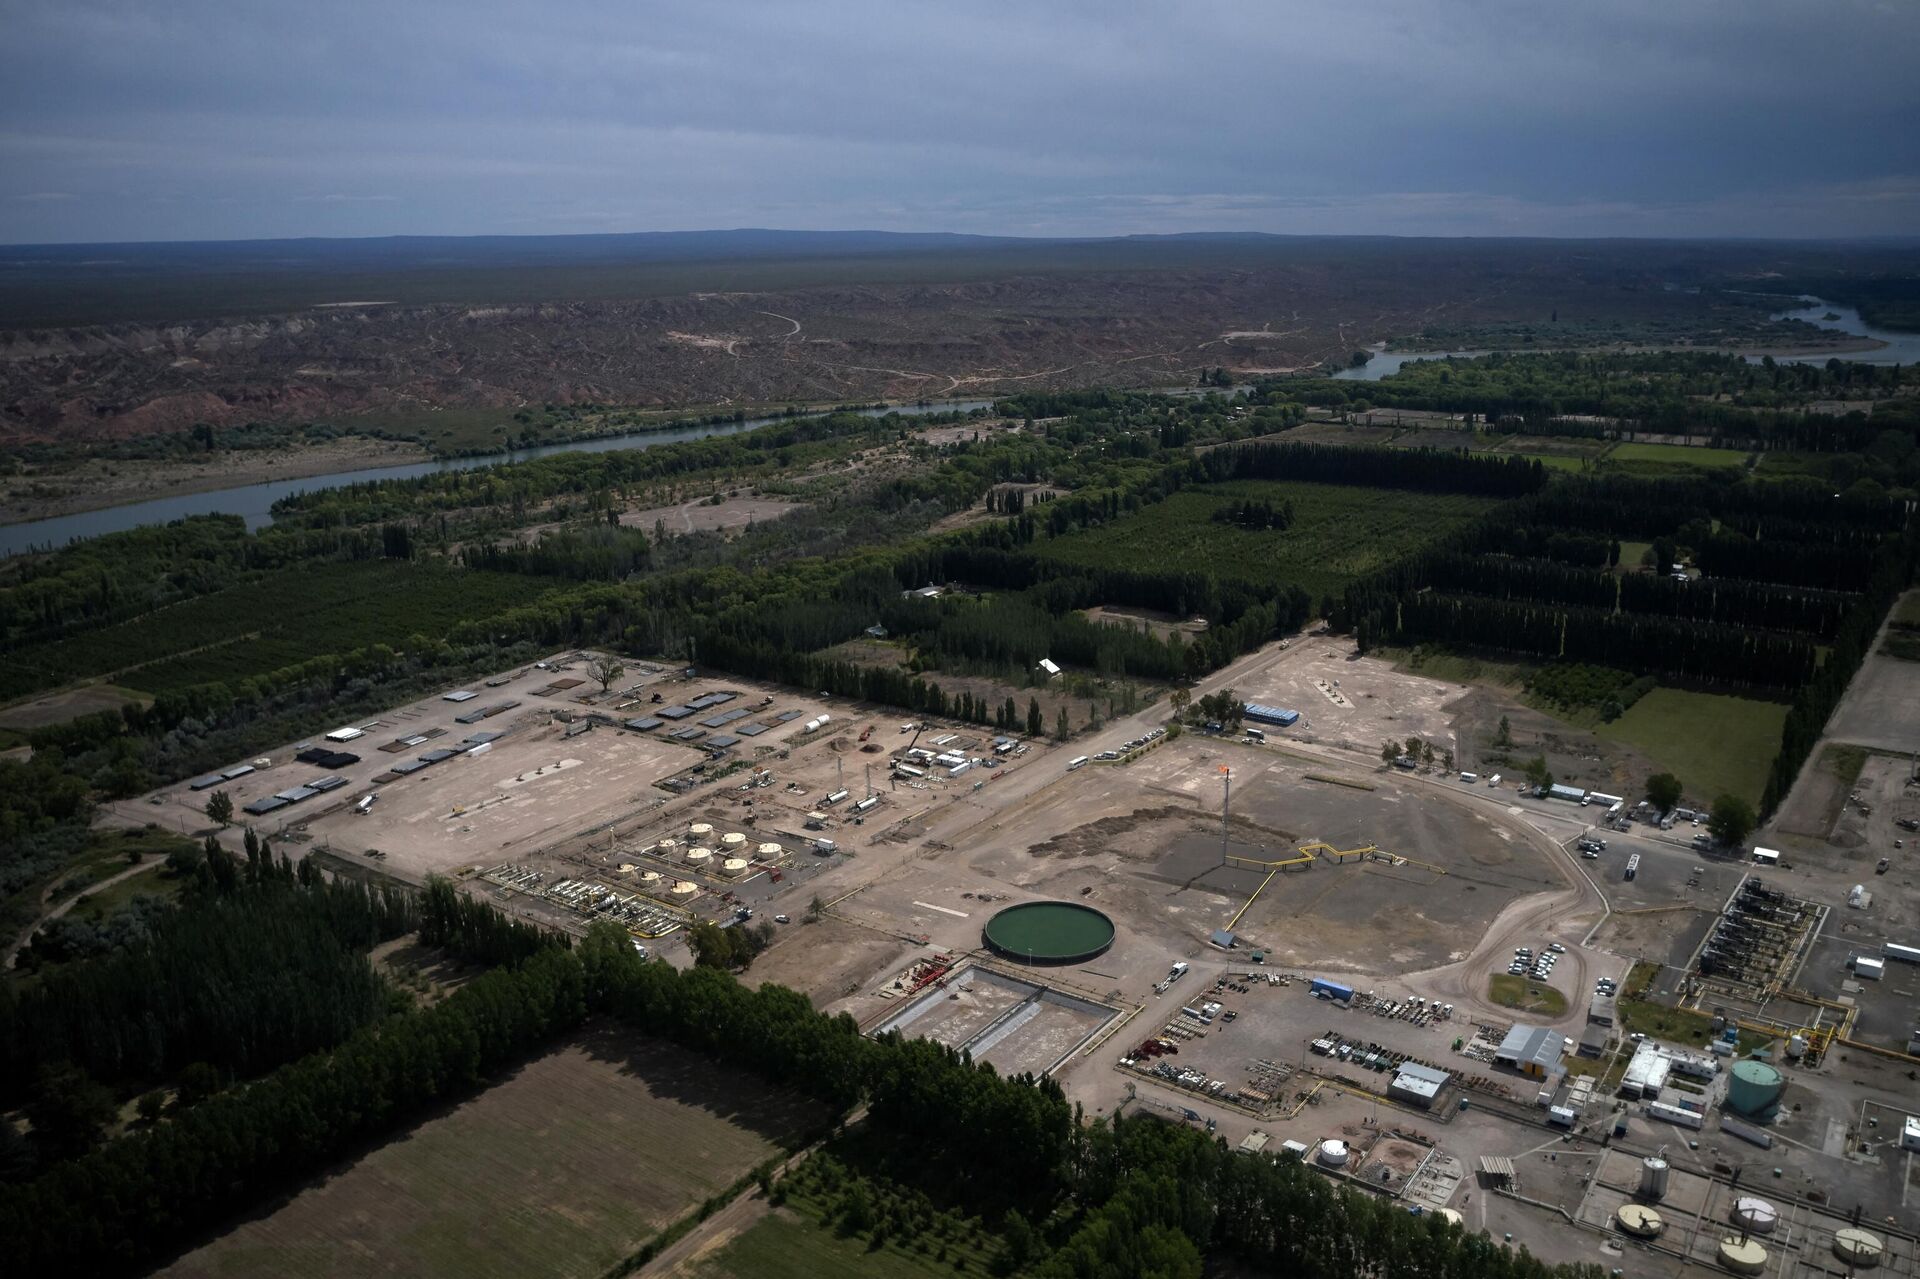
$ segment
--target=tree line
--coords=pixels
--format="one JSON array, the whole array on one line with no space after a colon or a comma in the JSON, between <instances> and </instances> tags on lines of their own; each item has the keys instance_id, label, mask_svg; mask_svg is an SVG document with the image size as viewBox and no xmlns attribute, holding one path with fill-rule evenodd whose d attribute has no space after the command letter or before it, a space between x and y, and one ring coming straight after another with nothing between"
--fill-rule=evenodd
<instances>
[{"instance_id":1,"label":"tree line","mask_svg":"<svg viewBox=\"0 0 1920 1279\"><path fill-rule=\"evenodd\" d=\"M842 1113L864 1101L875 1157L902 1176L938 1182L947 1196L1040 1218L1061 1207L1079 1215L1079 1228L1035 1270L1041 1275L1198 1274L1199 1256L1311 1277L1376 1272L1516 1278L1598 1275L1592 1266L1558 1271L1528 1256L1316 1176L1298 1164L1233 1153L1203 1134L1145 1118L1086 1124L1049 1078L1005 1078L940 1044L891 1035L869 1040L848 1017L823 1015L798 993L774 986L750 990L716 968L680 970L638 957L619 928L602 923L577 948L541 948L514 966L491 970L435 1005L387 1018L330 1049L290 1063L243 1090L224 1093L20 1184L0 1186L0 1221L16 1264L90 1276L148 1266L187 1246L236 1210L291 1188L350 1148L387 1137L437 1104L469 1094L505 1066L548 1047L595 1012L756 1073Z\"/></svg>"}]
</instances>

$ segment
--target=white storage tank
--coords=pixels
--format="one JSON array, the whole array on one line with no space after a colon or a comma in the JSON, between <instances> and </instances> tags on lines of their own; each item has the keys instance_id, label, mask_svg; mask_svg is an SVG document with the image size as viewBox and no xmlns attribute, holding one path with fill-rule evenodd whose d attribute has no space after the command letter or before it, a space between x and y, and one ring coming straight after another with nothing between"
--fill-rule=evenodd
<instances>
[{"instance_id":1,"label":"white storage tank","mask_svg":"<svg viewBox=\"0 0 1920 1279\"><path fill-rule=\"evenodd\" d=\"M680 847L680 842L672 837L661 840L651 851L662 857L671 858Z\"/></svg>"},{"instance_id":2,"label":"white storage tank","mask_svg":"<svg viewBox=\"0 0 1920 1279\"><path fill-rule=\"evenodd\" d=\"M1440 1208L1437 1213L1449 1226L1462 1227L1464 1220L1461 1213L1450 1208Z\"/></svg>"},{"instance_id":3,"label":"white storage tank","mask_svg":"<svg viewBox=\"0 0 1920 1279\"><path fill-rule=\"evenodd\" d=\"M1664 1221L1660 1214L1653 1209L1637 1203L1626 1203L1616 1212L1616 1223L1623 1232L1638 1238L1650 1239L1658 1236L1664 1228Z\"/></svg>"},{"instance_id":4,"label":"white storage tank","mask_svg":"<svg viewBox=\"0 0 1920 1279\"><path fill-rule=\"evenodd\" d=\"M1343 1168L1348 1161L1349 1155L1347 1144L1339 1139L1328 1138L1320 1143L1315 1156L1321 1164L1330 1168Z\"/></svg>"},{"instance_id":5,"label":"white storage tank","mask_svg":"<svg viewBox=\"0 0 1920 1279\"><path fill-rule=\"evenodd\" d=\"M704 847L695 847L688 850L686 862L691 869L698 870L704 870L710 868L714 855L712 850Z\"/></svg>"},{"instance_id":6,"label":"white storage tank","mask_svg":"<svg viewBox=\"0 0 1920 1279\"><path fill-rule=\"evenodd\" d=\"M747 859L735 857L725 859L721 867L722 874L731 878L737 878L745 874L749 869L751 864Z\"/></svg>"},{"instance_id":7,"label":"white storage tank","mask_svg":"<svg viewBox=\"0 0 1920 1279\"><path fill-rule=\"evenodd\" d=\"M1885 1254L1884 1243L1879 1237L1868 1231L1853 1226L1836 1232L1833 1242L1833 1250L1837 1258L1853 1269L1869 1269L1877 1266Z\"/></svg>"},{"instance_id":8,"label":"white storage tank","mask_svg":"<svg viewBox=\"0 0 1920 1279\"><path fill-rule=\"evenodd\" d=\"M715 828L709 823L700 822L692 824L689 828L689 835L693 843L702 844L711 838Z\"/></svg>"},{"instance_id":9,"label":"white storage tank","mask_svg":"<svg viewBox=\"0 0 1920 1279\"><path fill-rule=\"evenodd\" d=\"M1738 1236L1727 1236L1720 1241L1717 1252L1720 1265L1725 1269L1736 1274L1757 1275L1764 1273L1769 1261L1768 1251L1758 1242Z\"/></svg>"},{"instance_id":10,"label":"white storage tank","mask_svg":"<svg viewBox=\"0 0 1920 1279\"><path fill-rule=\"evenodd\" d=\"M757 856L763 860L776 860L783 855L782 846L775 842L764 842L757 847Z\"/></svg>"},{"instance_id":11,"label":"white storage tank","mask_svg":"<svg viewBox=\"0 0 1920 1279\"><path fill-rule=\"evenodd\" d=\"M732 852L742 849L748 840L742 832L729 832L722 837L721 843L724 849Z\"/></svg>"},{"instance_id":12,"label":"white storage tank","mask_svg":"<svg viewBox=\"0 0 1920 1279\"><path fill-rule=\"evenodd\" d=\"M1638 1195L1642 1199L1652 1202L1657 1202L1663 1199L1668 1190L1669 1166L1665 1160L1655 1157L1643 1159Z\"/></svg>"},{"instance_id":13,"label":"white storage tank","mask_svg":"<svg viewBox=\"0 0 1920 1279\"><path fill-rule=\"evenodd\" d=\"M1751 1233L1769 1234L1774 1230L1778 1220L1777 1209L1768 1201L1752 1196L1742 1196L1736 1200L1731 1216L1732 1223Z\"/></svg>"},{"instance_id":14,"label":"white storage tank","mask_svg":"<svg viewBox=\"0 0 1920 1279\"><path fill-rule=\"evenodd\" d=\"M689 881L676 881L670 891L672 896L678 898L690 898L699 891L697 884Z\"/></svg>"},{"instance_id":15,"label":"white storage tank","mask_svg":"<svg viewBox=\"0 0 1920 1279\"><path fill-rule=\"evenodd\" d=\"M649 887L657 887L664 878L659 871L648 870L641 873L639 882Z\"/></svg>"}]
</instances>

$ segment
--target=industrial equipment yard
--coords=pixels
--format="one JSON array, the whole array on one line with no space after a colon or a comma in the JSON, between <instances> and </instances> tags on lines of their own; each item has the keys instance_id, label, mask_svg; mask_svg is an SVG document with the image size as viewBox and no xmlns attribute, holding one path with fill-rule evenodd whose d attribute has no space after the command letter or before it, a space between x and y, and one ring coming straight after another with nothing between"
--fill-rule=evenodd
<instances>
[{"instance_id":1,"label":"industrial equipment yard","mask_svg":"<svg viewBox=\"0 0 1920 1279\"><path fill-rule=\"evenodd\" d=\"M1874 965L1879 943L1914 920L1912 872L1865 876L1867 903L1846 904L1887 823L1878 819L1828 859L1821 841L1783 835L1779 865L1700 850L1693 827L1611 822L1605 849L1583 856L1574 843L1599 836L1601 811L1469 774L1390 766L1348 741L1414 725L1444 741L1445 707L1465 690L1344 653L1336 687L1325 640L1263 648L1207 681L1314 704L1295 722L1256 733L1167 730L1169 713L1153 706L1068 746L665 665L636 664L607 691L582 677L591 654L565 653L278 750L219 781L280 849L364 877L419 884L441 875L516 915L580 934L594 918L619 920L652 955L684 967L693 923L770 923L772 942L745 979L791 986L869 1032L933 1039L1009 1075L1051 1074L1089 1115L1144 1114L1205 1127L1255 1153L1299 1155L1327 1176L1494 1233L1551 1260L1596 1262L1625 1275L1664 1275L1721 1260L1735 1199L1760 1196L1780 1217L1764 1274L1839 1273L1835 1241L1852 1228L1880 1241L1879 1274L1920 1275L1920 1153L1902 1143L1913 1092L1914 964ZM195 826L202 793L182 785L122 810ZM1919 808L1891 760L1866 771L1894 817ZM1757 1111L1732 1068L1751 1059L1781 1077ZM345 781L283 801L316 770ZM1504 972L1530 990L1517 1005L1492 980ZM1665 1168L1660 1195L1640 1185L1650 1158ZM1635 1081L1674 1070L1663 1092Z\"/></svg>"}]
</instances>

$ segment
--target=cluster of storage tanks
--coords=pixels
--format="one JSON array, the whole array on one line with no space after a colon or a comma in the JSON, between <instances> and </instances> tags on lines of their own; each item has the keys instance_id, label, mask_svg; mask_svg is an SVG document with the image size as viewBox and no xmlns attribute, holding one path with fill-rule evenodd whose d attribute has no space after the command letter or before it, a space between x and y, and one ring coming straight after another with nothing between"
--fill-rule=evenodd
<instances>
[{"instance_id":1,"label":"cluster of storage tanks","mask_svg":"<svg viewBox=\"0 0 1920 1279\"><path fill-rule=\"evenodd\" d=\"M1769 1200L1746 1194L1735 1199L1727 1220L1737 1233L1725 1234L1718 1242L1715 1255L1721 1267L1733 1273L1757 1275L1764 1273L1771 1262L1768 1248L1755 1236L1772 1236L1779 1223L1779 1211ZM1664 1199L1668 1189L1670 1170L1666 1161L1655 1156L1643 1160L1636 1202L1626 1203L1615 1214L1615 1224L1623 1233L1641 1239L1653 1239L1661 1234L1666 1225L1660 1213L1649 1205ZM1854 1226L1836 1231L1831 1246L1835 1257L1855 1271L1877 1267L1884 1253L1884 1243L1877 1235Z\"/></svg>"},{"instance_id":2,"label":"cluster of storage tanks","mask_svg":"<svg viewBox=\"0 0 1920 1279\"><path fill-rule=\"evenodd\" d=\"M777 861L783 854L782 845L766 840L754 846L753 855L749 856L749 837L743 832L728 832L715 837L715 827L709 822L694 822L688 828L685 839L667 838L655 845L653 851L662 858L681 861L692 871L738 879L751 871L755 857L764 862Z\"/></svg>"}]
</instances>

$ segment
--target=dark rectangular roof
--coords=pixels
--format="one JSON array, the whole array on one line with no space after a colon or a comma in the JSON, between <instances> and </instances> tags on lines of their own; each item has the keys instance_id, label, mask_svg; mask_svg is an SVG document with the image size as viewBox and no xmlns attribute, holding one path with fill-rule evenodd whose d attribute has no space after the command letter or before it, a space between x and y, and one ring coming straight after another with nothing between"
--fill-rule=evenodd
<instances>
[{"instance_id":1,"label":"dark rectangular roof","mask_svg":"<svg viewBox=\"0 0 1920 1279\"><path fill-rule=\"evenodd\" d=\"M754 737L769 731L768 726L757 722L750 722L737 725L733 730L739 735L745 737Z\"/></svg>"},{"instance_id":2,"label":"dark rectangular roof","mask_svg":"<svg viewBox=\"0 0 1920 1279\"><path fill-rule=\"evenodd\" d=\"M287 801L276 797L266 797L252 802L244 806L243 811L251 815L262 815L276 811L287 806Z\"/></svg>"},{"instance_id":3,"label":"dark rectangular roof","mask_svg":"<svg viewBox=\"0 0 1920 1279\"><path fill-rule=\"evenodd\" d=\"M318 793L323 793L347 785L346 779L332 775L315 778L304 783L305 787L309 790Z\"/></svg>"},{"instance_id":4,"label":"dark rectangular roof","mask_svg":"<svg viewBox=\"0 0 1920 1279\"><path fill-rule=\"evenodd\" d=\"M429 764L435 764L453 757L459 752L444 748L423 753L419 758L422 763Z\"/></svg>"},{"instance_id":5,"label":"dark rectangular roof","mask_svg":"<svg viewBox=\"0 0 1920 1279\"><path fill-rule=\"evenodd\" d=\"M675 740L690 741L706 736L706 730L694 727L686 727L677 730L668 735Z\"/></svg>"},{"instance_id":6,"label":"dark rectangular roof","mask_svg":"<svg viewBox=\"0 0 1920 1279\"><path fill-rule=\"evenodd\" d=\"M649 731L661 727L664 721L657 717L648 716L629 719L625 721L625 727L637 731Z\"/></svg>"},{"instance_id":7,"label":"dark rectangular roof","mask_svg":"<svg viewBox=\"0 0 1920 1279\"><path fill-rule=\"evenodd\" d=\"M781 712L773 717L774 724L783 724L799 718L803 715L802 711L796 709Z\"/></svg>"},{"instance_id":8,"label":"dark rectangular roof","mask_svg":"<svg viewBox=\"0 0 1920 1279\"><path fill-rule=\"evenodd\" d=\"M697 712L691 707L679 705L661 707L655 712L662 720L678 720L688 718Z\"/></svg>"},{"instance_id":9,"label":"dark rectangular roof","mask_svg":"<svg viewBox=\"0 0 1920 1279\"><path fill-rule=\"evenodd\" d=\"M421 760L416 759L397 763L392 766L391 771L397 774L406 775L424 770L429 765Z\"/></svg>"},{"instance_id":10,"label":"dark rectangular roof","mask_svg":"<svg viewBox=\"0 0 1920 1279\"><path fill-rule=\"evenodd\" d=\"M739 737L728 734L720 734L709 739L705 744L710 748L723 749L734 746L740 741Z\"/></svg>"},{"instance_id":11,"label":"dark rectangular roof","mask_svg":"<svg viewBox=\"0 0 1920 1279\"><path fill-rule=\"evenodd\" d=\"M217 785L225 779L220 774L212 774L193 779L189 784L192 791L201 791Z\"/></svg>"},{"instance_id":12,"label":"dark rectangular roof","mask_svg":"<svg viewBox=\"0 0 1920 1279\"><path fill-rule=\"evenodd\" d=\"M723 704L734 699L737 695L730 692L718 692L706 694L687 703L695 709L702 709Z\"/></svg>"}]
</instances>

